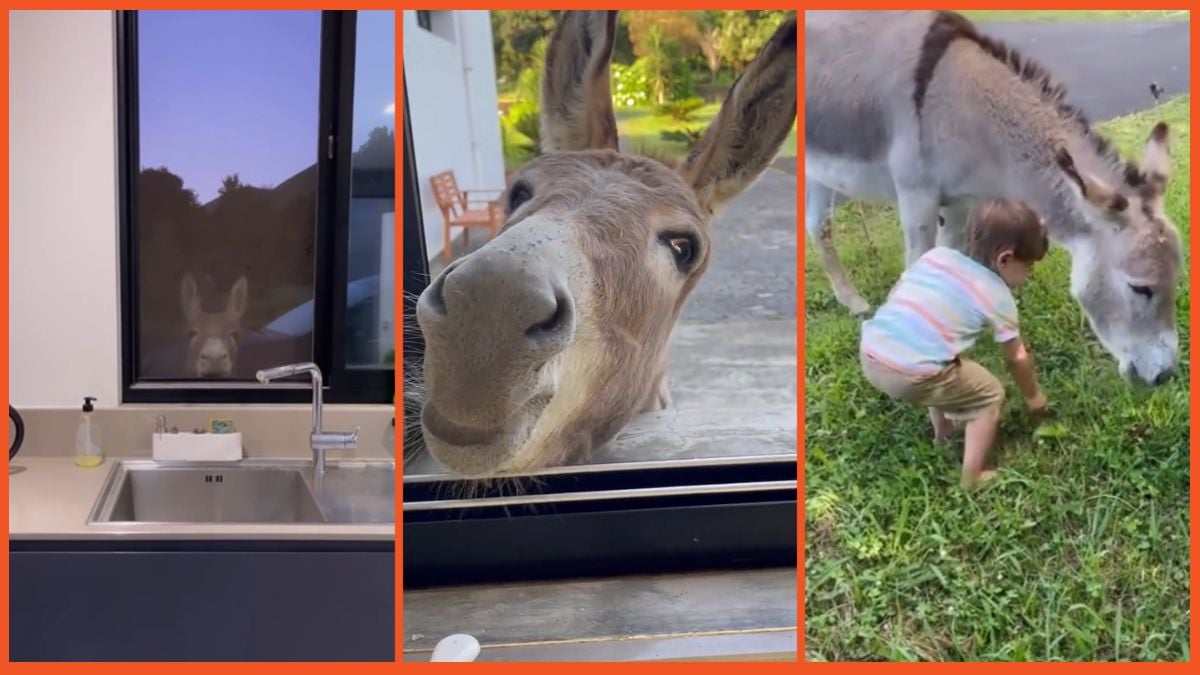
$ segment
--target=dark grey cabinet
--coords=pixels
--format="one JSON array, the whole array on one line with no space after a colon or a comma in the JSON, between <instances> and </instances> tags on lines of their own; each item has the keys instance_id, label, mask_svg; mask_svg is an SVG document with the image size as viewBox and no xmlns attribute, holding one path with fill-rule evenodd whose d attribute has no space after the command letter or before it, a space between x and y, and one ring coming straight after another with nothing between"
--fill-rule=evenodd
<instances>
[{"instance_id":1,"label":"dark grey cabinet","mask_svg":"<svg viewBox=\"0 0 1200 675\"><path fill-rule=\"evenodd\" d=\"M395 652L394 545L390 542L313 543L249 542L143 542L113 543L12 541L10 545L10 660L15 661L393 661Z\"/></svg>"}]
</instances>

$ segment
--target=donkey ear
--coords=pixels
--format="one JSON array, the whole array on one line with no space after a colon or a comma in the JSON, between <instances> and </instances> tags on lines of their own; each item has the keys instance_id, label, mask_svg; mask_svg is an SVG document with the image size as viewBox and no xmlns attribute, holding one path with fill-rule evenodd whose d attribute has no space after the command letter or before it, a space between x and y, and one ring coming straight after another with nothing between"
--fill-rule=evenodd
<instances>
[{"instance_id":1,"label":"donkey ear","mask_svg":"<svg viewBox=\"0 0 1200 675\"><path fill-rule=\"evenodd\" d=\"M188 272L183 278L181 282L180 297L181 308L186 321L191 324L201 314L201 308L198 295L197 285L192 275Z\"/></svg>"},{"instance_id":2,"label":"donkey ear","mask_svg":"<svg viewBox=\"0 0 1200 675\"><path fill-rule=\"evenodd\" d=\"M789 134L797 114L797 21L793 14L776 31L757 57L732 85L716 117L679 170L683 178L695 191L702 207L713 214L749 186L769 165Z\"/></svg>"},{"instance_id":3,"label":"donkey ear","mask_svg":"<svg viewBox=\"0 0 1200 675\"><path fill-rule=\"evenodd\" d=\"M1111 189L1103 182L1088 172L1079 170L1074 163L1073 159L1065 148L1059 148L1056 154L1056 162L1070 182L1079 192L1080 197L1096 208L1114 214L1122 213L1130 206L1127 198Z\"/></svg>"},{"instance_id":4,"label":"donkey ear","mask_svg":"<svg viewBox=\"0 0 1200 675\"><path fill-rule=\"evenodd\" d=\"M563 11L547 46L541 98L540 141L542 152L574 151L592 149L619 149L609 76L609 66L615 42L617 11Z\"/></svg>"},{"instance_id":5,"label":"donkey ear","mask_svg":"<svg viewBox=\"0 0 1200 675\"><path fill-rule=\"evenodd\" d=\"M1155 196L1161 196L1164 192L1171 173L1168 125L1164 122L1159 122L1152 130L1143 151L1141 166L1149 183L1154 191Z\"/></svg>"},{"instance_id":6,"label":"donkey ear","mask_svg":"<svg viewBox=\"0 0 1200 675\"><path fill-rule=\"evenodd\" d=\"M235 320L239 320L245 312L247 301L248 289L247 291L248 282L244 274L234 284L228 296L226 306L226 313L228 317Z\"/></svg>"}]
</instances>

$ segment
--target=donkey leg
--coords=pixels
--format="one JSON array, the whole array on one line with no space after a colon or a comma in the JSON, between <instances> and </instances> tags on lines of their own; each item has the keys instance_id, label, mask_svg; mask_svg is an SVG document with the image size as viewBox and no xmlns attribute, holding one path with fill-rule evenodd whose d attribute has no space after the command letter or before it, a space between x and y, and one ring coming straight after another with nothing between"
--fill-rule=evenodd
<instances>
[{"instance_id":1,"label":"donkey leg","mask_svg":"<svg viewBox=\"0 0 1200 675\"><path fill-rule=\"evenodd\" d=\"M965 234L967 218L970 211L970 203L957 202L944 206L940 212L940 223L937 238L937 245L963 251L965 247Z\"/></svg>"},{"instance_id":2,"label":"donkey leg","mask_svg":"<svg viewBox=\"0 0 1200 675\"><path fill-rule=\"evenodd\" d=\"M849 278L837 255L832 237L831 222L835 195L831 189L821 184L806 179L805 221L807 234L816 246L821 256L822 262L833 289L836 299L854 314L863 314L870 310L870 304L863 298Z\"/></svg>"},{"instance_id":3,"label":"donkey leg","mask_svg":"<svg viewBox=\"0 0 1200 675\"><path fill-rule=\"evenodd\" d=\"M906 252L905 268L910 267L914 262L935 245L937 236L938 224L939 196L935 193L922 190L898 188L898 206L901 223L905 234Z\"/></svg>"}]
</instances>

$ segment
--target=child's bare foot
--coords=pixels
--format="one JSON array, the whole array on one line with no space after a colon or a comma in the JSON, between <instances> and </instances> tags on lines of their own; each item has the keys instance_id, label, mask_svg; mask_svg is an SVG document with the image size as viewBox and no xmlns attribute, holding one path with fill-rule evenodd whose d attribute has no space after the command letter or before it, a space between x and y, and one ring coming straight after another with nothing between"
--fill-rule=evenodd
<instances>
[{"instance_id":1,"label":"child's bare foot","mask_svg":"<svg viewBox=\"0 0 1200 675\"><path fill-rule=\"evenodd\" d=\"M962 481L962 486L965 488L970 488L977 487L992 480L998 476L998 471L994 470L982 470L973 480L964 474Z\"/></svg>"}]
</instances>

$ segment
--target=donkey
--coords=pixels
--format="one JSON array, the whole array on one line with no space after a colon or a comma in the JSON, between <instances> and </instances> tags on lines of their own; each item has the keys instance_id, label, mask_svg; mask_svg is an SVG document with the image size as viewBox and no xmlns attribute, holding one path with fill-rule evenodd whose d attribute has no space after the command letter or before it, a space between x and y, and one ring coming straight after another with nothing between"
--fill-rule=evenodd
<instances>
[{"instance_id":1,"label":"donkey","mask_svg":"<svg viewBox=\"0 0 1200 675\"><path fill-rule=\"evenodd\" d=\"M1175 369L1178 345L1175 317L1175 285L1183 261L1179 235L1164 210L1164 195L1170 171L1167 125L1158 123L1149 134L1140 165L1123 162L1078 110L1065 102L1066 91L1042 67L979 31L963 15L944 11L807 11L806 16L805 79L805 217L807 234L818 249L837 299L855 315L871 309L845 273L832 244L830 221L834 207L845 198L896 202L906 242L906 267L936 244L961 248L967 216L974 201L991 197L1021 198L1046 218L1050 239L1068 250L1072 261L1070 290L1085 312L1093 331L1127 380L1153 385L1165 384Z\"/></svg>"},{"instance_id":2,"label":"donkey","mask_svg":"<svg viewBox=\"0 0 1200 675\"><path fill-rule=\"evenodd\" d=\"M248 282L245 276L239 277L227 295L224 311L218 312L205 312L202 308L196 283L190 272L182 278L180 294L181 305L188 330L188 348L186 371L189 376L204 378L229 378L234 374L237 361L241 320L247 305Z\"/></svg>"},{"instance_id":3,"label":"donkey","mask_svg":"<svg viewBox=\"0 0 1200 675\"><path fill-rule=\"evenodd\" d=\"M687 158L676 170L657 160L620 153L608 71L616 32L617 11L570 11L560 14L548 45L543 76L540 127L542 155L517 172L504 196L507 219L497 237L477 251L450 264L417 299L416 316L425 341L421 430L430 454L453 472L476 476L511 475L573 460L613 438L635 415L669 406L666 370L667 343L682 306L707 267L712 254L709 224L721 208L758 178L775 157L795 121L797 106L796 17L788 17L729 91L718 114Z\"/></svg>"}]
</instances>

